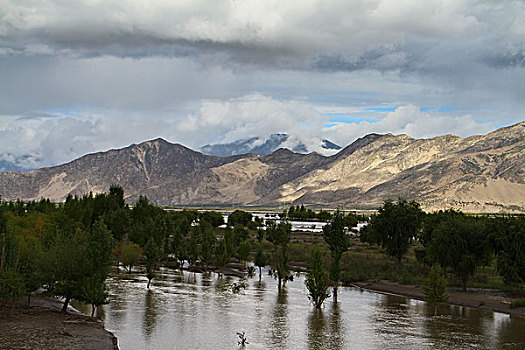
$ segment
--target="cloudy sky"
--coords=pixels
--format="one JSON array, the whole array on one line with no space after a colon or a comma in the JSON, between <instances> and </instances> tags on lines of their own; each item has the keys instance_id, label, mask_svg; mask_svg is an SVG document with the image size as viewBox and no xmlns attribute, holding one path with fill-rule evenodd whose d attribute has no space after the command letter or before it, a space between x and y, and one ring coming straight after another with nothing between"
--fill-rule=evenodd
<instances>
[{"instance_id":1,"label":"cloudy sky","mask_svg":"<svg viewBox=\"0 0 525 350\"><path fill-rule=\"evenodd\" d=\"M313 151L319 147L318 139L326 138L343 146L370 132L405 134L415 137L429 137L450 133L465 136L487 132L525 119L525 1L411 0L350 0L342 1L286 0L192 0L0 0L0 158L30 168L61 163L90 152L125 146L158 137L194 148L210 143L228 142L257 135L284 132L300 137Z\"/></svg>"}]
</instances>

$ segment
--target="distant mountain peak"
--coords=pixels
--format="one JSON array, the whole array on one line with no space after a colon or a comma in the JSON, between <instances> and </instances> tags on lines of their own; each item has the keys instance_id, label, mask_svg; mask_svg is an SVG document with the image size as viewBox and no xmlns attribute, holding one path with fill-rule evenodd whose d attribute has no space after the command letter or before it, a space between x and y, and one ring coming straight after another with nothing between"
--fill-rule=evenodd
<instances>
[{"instance_id":1,"label":"distant mountain peak","mask_svg":"<svg viewBox=\"0 0 525 350\"><path fill-rule=\"evenodd\" d=\"M286 148L293 152L300 153L308 153L318 149L309 149L301 139L284 133L275 133L265 137L254 137L237 140L230 143L209 144L201 147L200 150L204 154L222 157L226 157L243 154L252 153L263 155L268 155L274 152L280 148ZM338 150L342 148L329 140L321 140L320 148L330 151Z\"/></svg>"}]
</instances>

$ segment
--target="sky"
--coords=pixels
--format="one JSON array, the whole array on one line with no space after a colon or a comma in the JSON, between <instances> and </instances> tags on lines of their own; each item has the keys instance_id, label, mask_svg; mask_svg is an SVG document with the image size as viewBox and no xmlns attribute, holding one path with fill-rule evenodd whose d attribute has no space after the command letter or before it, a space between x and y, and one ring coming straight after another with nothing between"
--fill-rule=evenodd
<instances>
[{"instance_id":1,"label":"sky","mask_svg":"<svg viewBox=\"0 0 525 350\"><path fill-rule=\"evenodd\" d=\"M122 147L158 137L196 149L205 144L232 142L239 139L285 132L301 140L312 151L320 151L320 140L324 138L343 146L369 133L394 133L426 138L450 133L464 137L487 132L525 120L525 1L411 0L286 0L192 0L47 0L0 0L0 158L27 169L64 163L87 153Z\"/></svg>"}]
</instances>

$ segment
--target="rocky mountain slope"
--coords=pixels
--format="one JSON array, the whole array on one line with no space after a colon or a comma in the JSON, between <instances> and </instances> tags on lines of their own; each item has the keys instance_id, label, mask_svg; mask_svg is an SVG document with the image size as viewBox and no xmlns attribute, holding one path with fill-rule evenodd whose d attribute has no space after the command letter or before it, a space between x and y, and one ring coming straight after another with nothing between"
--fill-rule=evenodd
<instances>
[{"instance_id":1,"label":"rocky mountain slope","mask_svg":"<svg viewBox=\"0 0 525 350\"><path fill-rule=\"evenodd\" d=\"M266 156L251 153L224 158L207 155L158 139L116 150L87 155L64 165L40 169L25 173L11 172L0 173L0 193L4 199L39 200L42 196L60 202L69 194L105 191L111 184L118 183L124 187L128 202L133 202L141 193L159 205L181 204L188 205L261 205L265 206L303 204L335 207L339 206L359 208L377 207L386 198L396 199L400 196L417 200L428 210L451 208L478 212L525 211L525 122L483 135L464 138L449 135L428 139L415 139L405 135L383 135L371 134L357 140L333 156L327 157L315 153L301 154L284 149L280 149Z\"/></svg>"}]
</instances>

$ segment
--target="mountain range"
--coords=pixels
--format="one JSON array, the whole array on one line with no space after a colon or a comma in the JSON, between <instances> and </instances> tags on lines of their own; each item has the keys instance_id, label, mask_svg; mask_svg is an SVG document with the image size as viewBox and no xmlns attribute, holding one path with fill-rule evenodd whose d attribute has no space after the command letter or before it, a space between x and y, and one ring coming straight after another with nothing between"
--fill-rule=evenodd
<instances>
[{"instance_id":1,"label":"mountain range","mask_svg":"<svg viewBox=\"0 0 525 350\"><path fill-rule=\"evenodd\" d=\"M314 205L320 207L371 208L379 206L385 199L402 197L419 201L426 210L453 208L469 212L525 212L525 122L499 129L489 134L464 138L448 135L427 139L416 139L405 135L371 134L359 139L332 156L324 156L317 153L302 154L281 148L267 155L251 153L222 157L208 155L159 139L131 145L125 148L86 155L63 165L35 170L24 173L11 171L0 173L0 194L4 200L18 199L37 200L43 197L62 202L68 194L81 195L85 193L106 191L111 184L120 184L125 190L126 199L131 203L144 194L157 205L286 206L293 204Z\"/></svg>"}]
</instances>

